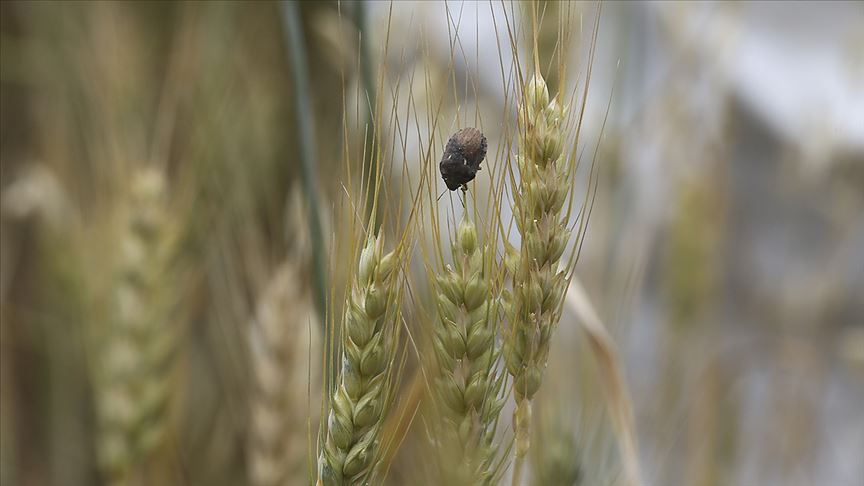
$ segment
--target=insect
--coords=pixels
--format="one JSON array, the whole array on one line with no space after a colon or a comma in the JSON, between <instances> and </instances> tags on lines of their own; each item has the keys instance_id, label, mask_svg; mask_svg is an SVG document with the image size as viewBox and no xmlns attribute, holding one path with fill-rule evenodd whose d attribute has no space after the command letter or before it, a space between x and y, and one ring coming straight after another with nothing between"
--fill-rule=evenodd
<instances>
[{"instance_id":1,"label":"insect","mask_svg":"<svg viewBox=\"0 0 864 486\"><path fill-rule=\"evenodd\" d=\"M477 171L481 170L480 164L484 160L487 149L487 139L477 128L470 127L460 129L450 137L439 165L441 175L448 189L452 192L461 187L463 192L468 190L466 184L475 178Z\"/></svg>"}]
</instances>

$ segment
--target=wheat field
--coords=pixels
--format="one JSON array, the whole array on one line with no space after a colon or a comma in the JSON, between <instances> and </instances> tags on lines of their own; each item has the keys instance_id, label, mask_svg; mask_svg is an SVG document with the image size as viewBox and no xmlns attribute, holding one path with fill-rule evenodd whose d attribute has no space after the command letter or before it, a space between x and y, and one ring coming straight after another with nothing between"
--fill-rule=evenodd
<instances>
[{"instance_id":1,"label":"wheat field","mask_svg":"<svg viewBox=\"0 0 864 486\"><path fill-rule=\"evenodd\" d=\"M864 110L864 10L857 3L521 2L87 2L7 1L0 8L0 486L86 485L517 485L586 486L864 485Z\"/></svg>"}]
</instances>

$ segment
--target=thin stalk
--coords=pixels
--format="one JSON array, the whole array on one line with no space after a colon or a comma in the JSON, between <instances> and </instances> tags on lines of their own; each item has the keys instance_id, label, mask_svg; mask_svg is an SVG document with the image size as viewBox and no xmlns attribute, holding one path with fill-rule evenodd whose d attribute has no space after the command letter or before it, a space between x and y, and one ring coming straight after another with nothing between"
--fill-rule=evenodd
<instances>
[{"instance_id":1,"label":"thin stalk","mask_svg":"<svg viewBox=\"0 0 864 486\"><path fill-rule=\"evenodd\" d=\"M378 184L377 171L377 159L375 151L379 149L376 140L376 132L371 128L372 115L377 103L377 92L376 85L373 80L371 56L369 46L369 37L366 33L366 11L364 2L354 2L353 7L353 20L359 33L358 45L360 60L360 74L362 83L369 104L361 103L365 108L364 113L365 123L371 125L365 132L365 147L369 148L364 153L364 168L362 173L371 175L366 191L367 195L366 210L366 222L373 234L377 235L380 227L380 218L374 217L373 212L377 210L374 202Z\"/></svg>"},{"instance_id":2,"label":"thin stalk","mask_svg":"<svg viewBox=\"0 0 864 486\"><path fill-rule=\"evenodd\" d=\"M516 438L514 465L512 481L512 486L518 486L521 482L522 472L530 443L531 413L532 408L530 399L523 399L518 401L514 415L514 426Z\"/></svg>"},{"instance_id":3,"label":"thin stalk","mask_svg":"<svg viewBox=\"0 0 864 486\"><path fill-rule=\"evenodd\" d=\"M282 22L285 42L289 51L293 85L295 125L298 132L298 144L300 149L301 169L312 247L312 258L315 301L325 339L332 339L326 328L326 288L324 243L322 233L319 208L317 167L318 159L316 151L315 118L310 102L310 92L308 84L308 68L303 29L300 19L300 13L296 2L286 0L282 2ZM330 368L335 377L336 365L334 347L328 343L323 347L331 355L327 357Z\"/></svg>"},{"instance_id":4,"label":"thin stalk","mask_svg":"<svg viewBox=\"0 0 864 486\"><path fill-rule=\"evenodd\" d=\"M521 478L525 460L525 455L521 456L517 455L514 460L514 464L511 485L514 486L519 486L521 483Z\"/></svg>"}]
</instances>

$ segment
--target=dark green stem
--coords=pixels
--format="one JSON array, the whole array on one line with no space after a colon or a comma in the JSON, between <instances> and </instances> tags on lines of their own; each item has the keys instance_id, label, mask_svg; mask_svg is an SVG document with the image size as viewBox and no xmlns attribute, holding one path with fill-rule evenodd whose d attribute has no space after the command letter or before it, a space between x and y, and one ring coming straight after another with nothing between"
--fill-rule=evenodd
<instances>
[{"instance_id":1,"label":"dark green stem","mask_svg":"<svg viewBox=\"0 0 864 486\"><path fill-rule=\"evenodd\" d=\"M326 269L323 238L319 210L317 167L318 161L316 150L315 125L315 117L310 102L311 94L309 90L306 48L299 9L296 2L284 1L282 5L282 15L284 39L290 53L290 61L292 74L295 123L298 135L297 140L300 151L302 178L308 214L308 221L312 246L314 289L316 305L322 324L326 350L332 350L333 346L328 343L330 337L326 327ZM336 365L331 355L327 362ZM330 366L334 371L336 366Z\"/></svg>"}]
</instances>

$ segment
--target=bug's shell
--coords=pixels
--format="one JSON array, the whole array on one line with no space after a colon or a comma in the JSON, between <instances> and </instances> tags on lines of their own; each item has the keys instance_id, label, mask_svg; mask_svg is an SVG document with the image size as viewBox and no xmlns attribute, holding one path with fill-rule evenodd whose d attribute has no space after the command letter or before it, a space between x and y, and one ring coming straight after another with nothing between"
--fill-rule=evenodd
<instances>
[{"instance_id":1,"label":"bug's shell","mask_svg":"<svg viewBox=\"0 0 864 486\"><path fill-rule=\"evenodd\" d=\"M466 184L475 178L477 171L481 170L480 164L484 160L487 149L487 139L477 128L470 127L461 129L451 136L445 148L439 167L443 179L449 190L453 191L461 187L466 190Z\"/></svg>"}]
</instances>

